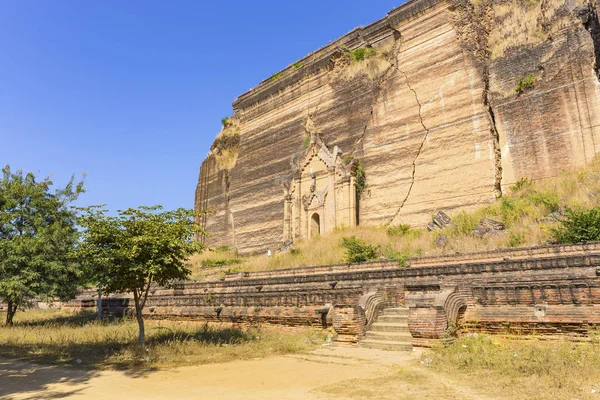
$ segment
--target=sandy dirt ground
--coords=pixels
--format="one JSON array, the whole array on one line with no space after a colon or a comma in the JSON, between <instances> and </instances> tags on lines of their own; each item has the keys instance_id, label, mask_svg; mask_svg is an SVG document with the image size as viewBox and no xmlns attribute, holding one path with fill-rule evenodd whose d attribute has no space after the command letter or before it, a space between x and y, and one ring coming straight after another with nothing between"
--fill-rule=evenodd
<instances>
[{"instance_id":1,"label":"sandy dirt ground","mask_svg":"<svg viewBox=\"0 0 600 400\"><path fill-rule=\"evenodd\" d=\"M259 399L320 400L330 398L327 394L320 392L318 388L352 379L376 377L388 373L392 365L405 364L419 357L420 352L392 352L355 348L336 347L319 349L306 355L281 356L245 361L151 371L89 371L37 365L12 360L0 359L0 399L13 400L48 399L87 399L91 400L146 399L216 399L221 400L244 399Z\"/></svg>"}]
</instances>

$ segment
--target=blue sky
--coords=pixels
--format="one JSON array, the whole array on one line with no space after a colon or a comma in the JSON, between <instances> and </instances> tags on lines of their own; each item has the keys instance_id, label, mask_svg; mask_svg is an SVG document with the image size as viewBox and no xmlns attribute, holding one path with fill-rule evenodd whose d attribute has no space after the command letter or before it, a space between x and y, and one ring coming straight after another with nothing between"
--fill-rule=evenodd
<instances>
[{"instance_id":1,"label":"blue sky","mask_svg":"<svg viewBox=\"0 0 600 400\"><path fill-rule=\"evenodd\" d=\"M351 0L257 1L154 1L0 0L0 164L44 175L52 174L55 183L63 186L72 173L87 172L87 192L80 200L80 205L107 204L110 209L159 204L167 208L192 207L199 167L220 127L221 118L232 114L231 103L236 97L287 65L358 26L368 24L383 16L404 0L355 1Z\"/></svg>"}]
</instances>

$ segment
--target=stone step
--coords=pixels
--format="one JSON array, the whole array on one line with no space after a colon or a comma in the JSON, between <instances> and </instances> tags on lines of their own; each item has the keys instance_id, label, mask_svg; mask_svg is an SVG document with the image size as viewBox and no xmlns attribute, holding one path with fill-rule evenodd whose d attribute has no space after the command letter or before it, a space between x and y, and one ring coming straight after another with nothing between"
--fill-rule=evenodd
<instances>
[{"instance_id":1,"label":"stone step","mask_svg":"<svg viewBox=\"0 0 600 400\"><path fill-rule=\"evenodd\" d=\"M405 342L412 343L412 336L408 331L404 332L382 332L370 331L366 333L364 340L387 341Z\"/></svg>"},{"instance_id":2,"label":"stone step","mask_svg":"<svg viewBox=\"0 0 600 400\"><path fill-rule=\"evenodd\" d=\"M363 340L358 343L359 347L364 347L374 349L388 350L397 351L412 351L412 342L383 341L385 340Z\"/></svg>"},{"instance_id":3,"label":"stone step","mask_svg":"<svg viewBox=\"0 0 600 400\"><path fill-rule=\"evenodd\" d=\"M379 315L386 316L408 316L408 308L387 308L389 309L384 309L382 313Z\"/></svg>"},{"instance_id":4,"label":"stone step","mask_svg":"<svg viewBox=\"0 0 600 400\"><path fill-rule=\"evenodd\" d=\"M375 321L378 322L382 322L401 323L408 323L408 316L392 315L388 315L382 314L377 317Z\"/></svg>"},{"instance_id":5,"label":"stone step","mask_svg":"<svg viewBox=\"0 0 600 400\"><path fill-rule=\"evenodd\" d=\"M378 322L374 322L371 327L369 331L378 332L409 332L408 325L407 323L390 323Z\"/></svg>"}]
</instances>

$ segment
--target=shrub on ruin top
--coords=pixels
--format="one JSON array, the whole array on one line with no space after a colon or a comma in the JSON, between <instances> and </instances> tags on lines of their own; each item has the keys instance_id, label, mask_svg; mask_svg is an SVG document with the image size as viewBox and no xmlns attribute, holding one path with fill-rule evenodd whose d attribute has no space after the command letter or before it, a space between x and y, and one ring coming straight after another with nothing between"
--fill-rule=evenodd
<instances>
[{"instance_id":1,"label":"shrub on ruin top","mask_svg":"<svg viewBox=\"0 0 600 400\"><path fill-rule=\"evenodd\" d=\"M342 238L342 245L345 249L346 255L346 261L349 263L357 263L364 262L376 259L378 256L378 249L376 246L368 245L363 241L354 236Z\"/></svg>"},{"instance_id":2,"label":"shrub on ruin top","mask_svg":"<svg viewBox=\"0 0 600 400\"><path fill-rule=\"evenodd\" d=\"M376 50L374 48L368 47L361 47L354 50L348 52L350 55L353 61L359 62L364 60L376 54Z\"/></svg>"},{"instance_id":3,"label":"shrub on ruin top","mask_svg":"<svg viewBox=\"0 0 600 400\"><path fill-rule=\"evenodd\" d=\"M557 241L564 244L596 241L600 240L600 207L584 210L575 209L567 207L564 212L565 216L560 221L560 227L553 229L554 236Z\"/></svg>"}]
</instances>

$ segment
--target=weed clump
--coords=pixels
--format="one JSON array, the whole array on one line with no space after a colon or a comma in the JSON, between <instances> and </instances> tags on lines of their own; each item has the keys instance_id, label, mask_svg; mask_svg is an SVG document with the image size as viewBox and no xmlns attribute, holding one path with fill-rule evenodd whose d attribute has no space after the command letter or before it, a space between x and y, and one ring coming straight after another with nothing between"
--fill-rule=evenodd
<instances>
[{"instance_id":1,"label":"weed clump","mask_svg":"<svg viewBox=\"0 0 600 400\"><path fill-rule=\"evenodd\" d=\"M404 236L409 234L412 230L410 225L408 224L398 224L400 225L393 226L389 226L386 231L389 236Z\"/></svg>"},{"instance_id":2,"label":"weed clump","mask_svg":"<svg viewBox=\"0 0 600 400\"><path fill-rule=\"evenodd\" d=\"M346 261L349 263L358 263L376 259L378 256L378 248L375 246L366 244L361 240L354 236L342 238L342 245L346 250Z\"/></svg>"},{"instance_id":3,"label":"weed clump","mask_svg":"<svg viewBox=\"0 0 600 400\"><path fill-rule=\"evenodd\" d=\"M347 51L353 61L358 62L362 61L376 54L376 50L374 48L370 47L361 47L351 51Z\"/></svg>"},{"instance_id":4,"label":"weed clump","mask_svg":"<svg viewBox=\"0 0 600 400\"><path fill-rule=\"evenodd\" d=\"M278 72L272 75L269 79L270 82L274 82L280 79L282 76L283 75L281 71Z\"/></svg>"},{"instance_id":5,"label":"weed clump","mask_svg":"<svg viewBox=\"0 0 600 400\"><path fill-rule=\"evenodd\" d=\"M531 89L535 87L536 81L537 79L535 74L527 74L526 76L518 78L515 88L515 92L518 94L522 94L525 90Z\"/></svg>"}]
</instances>

